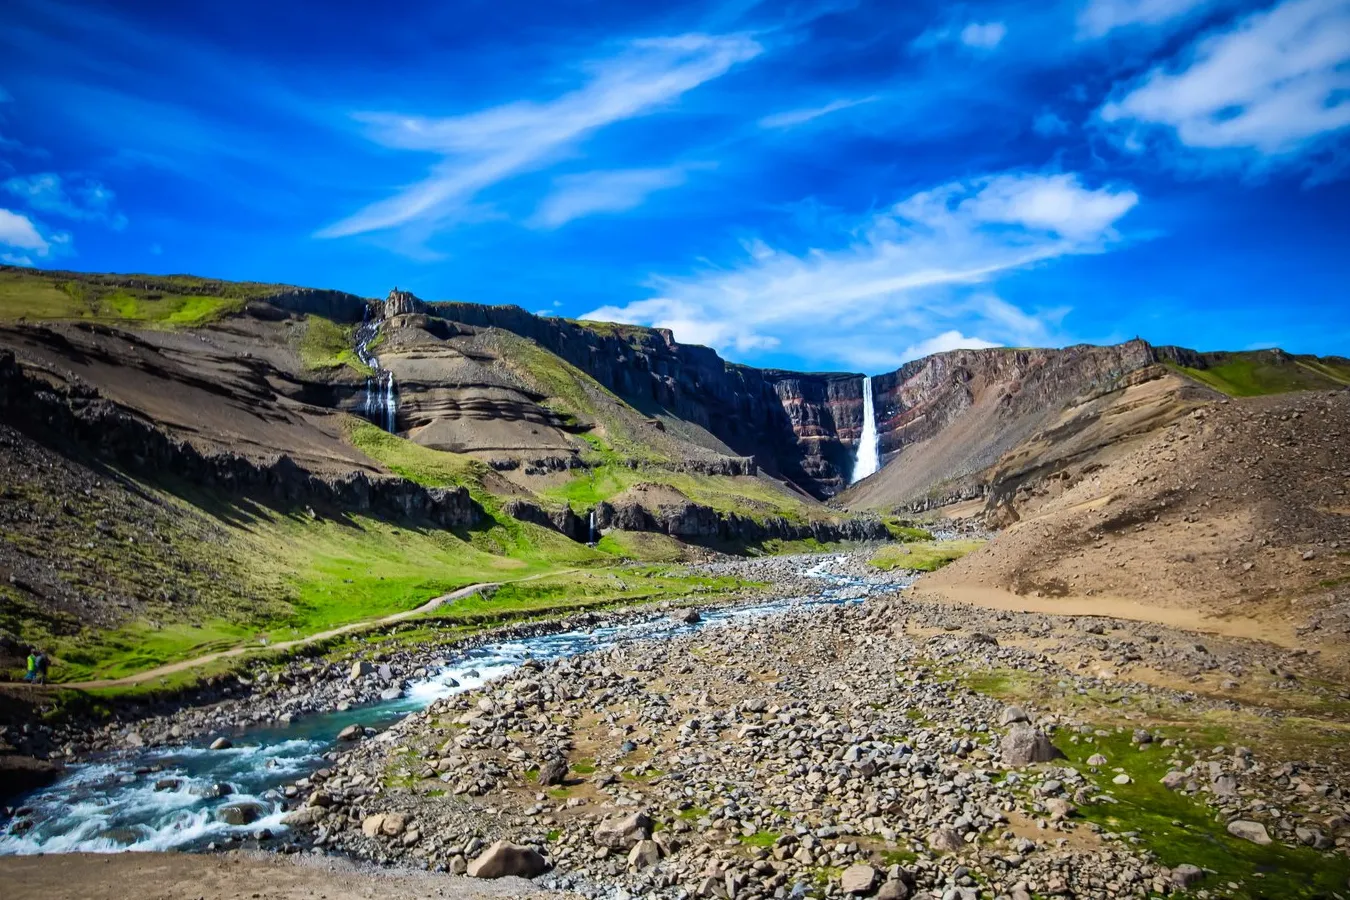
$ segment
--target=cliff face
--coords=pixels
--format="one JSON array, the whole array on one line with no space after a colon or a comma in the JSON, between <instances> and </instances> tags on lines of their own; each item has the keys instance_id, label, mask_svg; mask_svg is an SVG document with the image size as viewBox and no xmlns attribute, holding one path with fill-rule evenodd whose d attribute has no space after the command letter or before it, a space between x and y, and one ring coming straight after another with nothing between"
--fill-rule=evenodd
<instances>
[{"instance_id":1,"label":"cliff face","mask_svg":"<svg viewBox=\"0 0 1350 900\"><path fill-rule=\"evenodd\" d=\"M1154 362L1152 347L1139 339L1123 344L1106 347L1080 345L1061 349L1017 349L961 350L938 354L907 363L895 372L875 377L873 384L882 453L888 455L937 435L981 401L993 398L992 411L998 418L1009 421L1061 406L1075 397L1115 382L1121 377Z\"/></svg>"},{"instance_id":2,"label":"cliff face","mask_svg":"<svg viewBox=\"0 0 1350 900\"><path fill-rule=\"evenodd\" d=\"M499 328L532 340L588 374L642 412L651 415L666 414L704 428L738 455L753 456L764 470L789 479L817 497L828 497L844 484L853 460L851 447L861 423L861 375L807 375L770 371L729 363L708 347L678 344L668 330L543 318L511 305L494 307L463 303L428 303L413 307L400 298L399 311L418 309L430 315L481 328Z\"/></svg>"},{"instance_id":3,"label":"cliff face","mask_svg":"<svg viewBox=\"0 0 1350 900\"><path fill-rule=\"evenodd\" d=\"M816 486L820 495L834 495L847 484L854 464L855 449L861 433L863 418L862 376L836 373L808 374L769 370L763 374L773 386L795 439L795 479Z\"/></svg>"}]
</instances>

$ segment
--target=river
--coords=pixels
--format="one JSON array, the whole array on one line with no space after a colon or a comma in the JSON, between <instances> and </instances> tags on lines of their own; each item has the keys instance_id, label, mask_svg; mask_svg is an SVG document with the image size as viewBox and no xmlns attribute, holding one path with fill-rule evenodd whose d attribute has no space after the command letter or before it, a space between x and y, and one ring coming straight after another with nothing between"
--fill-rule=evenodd
<instances>
[{"instance_id":1,"label":"river","mask_svg":"<svg viewBox=\"0 0 1350 900\"><path fill-rule=\"evenodd\" d=\"M108 756L69 766L59 781L18 801L18 807L31 809L0 837L0 855L49 853L147 851L206 848L209 844L253 837L265 829L276 837L284 833L285 785L324 766L337 747L336 735L349 724L383 728L445 696L468 691L514 670L528 658L546 662L631 641L666 639L705 628L807 606L860 602L870 590L904 588L913 578L898 574L884 586L828 571L838 558L831 556L805 573L823 581L819 593L756 604L703 609L699 623L684 623L660 614L611 626L533 636L454 651L453 661L425 680L412 683L402 698L349 710L311 716L283 726L251 729L232 736L231 749L209 750L205 739L189 744ZM221 809L237 804L258 804L263 816L246 825L232 825L221 819Z\"/></svg>"}]
</instances>

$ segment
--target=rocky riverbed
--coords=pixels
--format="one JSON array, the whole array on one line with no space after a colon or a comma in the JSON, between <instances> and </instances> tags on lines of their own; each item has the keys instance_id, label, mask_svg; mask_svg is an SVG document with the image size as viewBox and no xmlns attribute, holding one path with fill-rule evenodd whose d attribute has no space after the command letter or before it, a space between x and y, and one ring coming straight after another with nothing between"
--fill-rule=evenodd
<instances>
[{"instance_id":1,"label":"rocky riverbed","mask_svg":"<svg viewBox=\"0 0 1350 900\"><path fill-rule=\"evenodd\" d=\"M1263 677L1335 694L1298 670L1316 662L1268 645L1198 637L1149 624L946 607L892 593L852 606L805 609L543 664L534 662L478 690L447 698L354 746L287 790L294 808L283 819L312 851L477 875L518 874L593 896L735 897L850 896L959 898L1140 897L1190 889L1208 896L1269 896L1245 853L1267 853L1295 877L1330 878L1344 892L1350 836L1350 800L1336 753L1279 757L1183 735L1165 722L1218 720L1243 704L1186 688L1221 675L1236 690ZM804 573L801 559L715 562L720 571L789 582ZM1151 805L1180 817L1161 824L1180 833L1170 848L1145 830ZM856 556L833 561L834 570L876 579L875 595L884 579ZM1204 851L1210 842L1233 857L1233 868ZM1036 703L999 699L1019 685Z\"/></svg>"}]
</instances>

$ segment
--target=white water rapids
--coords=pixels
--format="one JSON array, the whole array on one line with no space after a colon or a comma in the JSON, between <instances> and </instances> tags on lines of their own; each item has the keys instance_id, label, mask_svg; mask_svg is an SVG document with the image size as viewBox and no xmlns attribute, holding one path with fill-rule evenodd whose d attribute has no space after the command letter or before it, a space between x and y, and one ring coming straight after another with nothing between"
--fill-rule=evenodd
<instances>
[{"instance_id":1,"label":"white water rapids","mask_svg":"<svg viewBox=\"0 0 1350 900\"><path fill-rule=\"evenodd\" d=\"M850 483L855 483L877 472L880 466L879 437L877 427L875 406L872 388L872 379L868 376L863 377L864 418Z\"/></svg>"}]
</instances>

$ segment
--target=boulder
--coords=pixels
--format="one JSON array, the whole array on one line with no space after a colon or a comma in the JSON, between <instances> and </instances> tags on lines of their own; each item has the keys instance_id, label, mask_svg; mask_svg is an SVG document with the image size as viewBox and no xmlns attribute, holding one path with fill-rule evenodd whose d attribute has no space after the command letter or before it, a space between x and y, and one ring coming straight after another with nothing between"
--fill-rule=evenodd
<instances>
[{"instance_id":1,"label":"boulder","mask_svg":"<svg viewBox=\"0 0 1350 900\"><path fill-rule=\"evenodd\" d=\"M1272 844L1271 840L1264 825L1259 823L1246 820L1236 820L1228 824L1227 830L1230 835L1262 846Z\"/></svg>"},{"instance_id":2,"label":"boulder","mask_svg":"<svg viewBox=\"0 0 1350 900\"><path fill-rule=\"evenodd\" d=\"M1051 761L1064 755L1054 747L1043 732L1025 723L1018 723L1013 725L1001 743L1001 752L1003 764L1010 766L1024 766L1034 763Z\"/></svg>"},{"instance_id":3,"label":"boulder","mask_svg":"<svg viewBox=\"0 0 1350 900\"><path fill-rule=\"evenodd\" d=\"M858 895L872 893L878 879L878 873L872 866L864 864L855 864L845 868L840 877L840 886L844 893Z\"/></svg>"},{"instance_id":4,"label":"boulder","mask_svg":"<svg viewBox=\"0 0 1350 900\"><path fill-rule=\"evenodd\" d=\"M352 664L349 677L349 681L355 681L374 672L374 667L369 663L365 661L358 661Z\"/></svg>"},{"instance_id":5,"label":"boulder","mask_svg":"<svg viewBox=\"0 0 1350 900\"><path fill-rule=\"evenodd\" d=\"M1006 726L1019 723L1026 723L1030 721L1029 717L1025 711L1019 707L1015 706L1009 706L1004 708L1000 716L999 722L1000 726Z\"/></svg>"},{"instance_id":6,"label":"boulder","mask_svg":"<svg viewBox=\"0 0 1350 900\"><path fill-rule=\"evenodd\" d=\"M1204 878L1205 874L1204 870L1191 864L1181 864L1171 871L1171 882L1176 888L1186 889Z\"/></svg>"},{"instance_id":7,"label":"boulder","mask_svg":"<svg viewBox=\"0 0 1350 900\"><path fill-rule=\"evenodd\" d=\"M209 749L214 751L231 749L233 745L229 739L222 737L215 739L209 746Z\"/></svg>"},{"instance_id":8,"label":"boulder","mask_svg":"<svg viewBox=\"0 0 1350 900\"><path fill-rule=\"evenodd\" d=\"M380 833L389 837L396 837L402 835L411 821L412 817L406 813L395 812L385 814L380 826Z\"/></svg>"},{"instance_id":9,"label":"boulder","mask_svg":"<svg viewBox=\"0 0 1350 900\"><path fill-rule=\"evenodd\" d=\"M653 823L651 819L646 813L638 811L619 819L610 819L597 825L593 833L594 842L598 845L614 849L629 850L640 841L651 838Z\"/></svg>"},{"instance_id":10,"label":"boulder","mask_svg":"<svg viewBox=\"0 0 1350 900\"><path fill-rule=\"evenodd\" d=\"M908 886L905 882L898 879L892 879L885 882L877 892L875 896L876 900L907 900L910 896L910 890Z\"/></svg>"},{"instance_id":11,"label":"boulder","mask_svg":"<svg viewBox=\"0 0 1350 900\"><path fill-rule=\"evenodd\" d=\"M374 838L378 836L381 832L385 816L382 814L374 814L364 818L361 825L362 831L366 836Z\"/></svg>"},{"instance_id":12,"label":"boulder","mask_svg":"<svg viewBox=\"0 0 1350 900\"><path fill-rule=\"evenodd\" d=\"M551 786L563 784L568 772L568 764L563 758L553 757L543 763L538 769L538 783L542 786Z\"/></svg>"},{"instance_id":13,"label":"boulder","mask_svg":"<svg viewBox=\"0 0 1350 900\"><path fill-rule=\"evenodd\" d=\"M949 827L943 826L934 831L928 838L929 845L935 850L942 852L952 852L964 848L965 842L955 830Z\"/></svg>"},{"instance_id":14,"label":"boulder","mask_svg":"<svg viewBox=\"0 0 1350 900\"><path fill-rule=\"evenodd\" d=\"M282 817L281 824L290 827L310 827L319 823L327 814L323 807L313 806L306 806L288 813Z\"/></svg>"},{"instance_id":15,"label":"boulder","mask_svg":"<svg viewBox=\"0 0 1350 900\"><path fill-rule=\"evenodd\" d=\"M655 866L661 859L661 848L654 840L641 840L634 845L628 856L628 864L631 869L640 870Z\"/></svg>"},{"instance_id":16,"label":"boulder","mask_svg":"<svg viewBox=\"0 0 1350 900\"><path fill-rule=\"evenodd\" d=\"M536 877L547 870L548 865L543 856L533 849L511 843L505 840L499 840L468 864L467 873L470 877L490 879L511 876L530 878Z\"/></svg>"},{"instance_id":17,"label":"boulder","mask_svg":"<svg viewBox=\"0 0 1350 900\"><path fill-rule=\"evenodd\" d=\"M261 818L264 813L263 807L256 803L242 802L228 805L217 810L215 816L217 820L232 826L243 826L251 824Z\"/></svg>"},{"instance_id":18,"label":"boulder","mask_svg":"<svg viewBox=\"0 0 1350 900\"><path fill-rule=\"evenodd\" d=\"M679 610L671 616L674 621L686 624L698 624L701 620L701 615L697 609L690 608L690 609Z\"/></svg>"},{"instance_id":19,"label":"boulder","mask_svg":"<svg viewBox=\"0 0 1350 900\"><path fill-rule=\"evenodd\" d=\"M1187 777L1184 772L1177 770L1171 770L1160 779L1160 783L1169 790L1178 790L1182 788L1187 781Z\"/></svg>"},{"instance_id":20,"label":"boulder","mask_svg":"<svg viewBox=\"0 0 1350 900\"><path fill-rule=\"evenodd\" d=\"M359 740L364 734L364 730L362 726L357 724L353 724L342 729L337 736L337 741L352 741Z\"/></svg>"}]
</instances>

